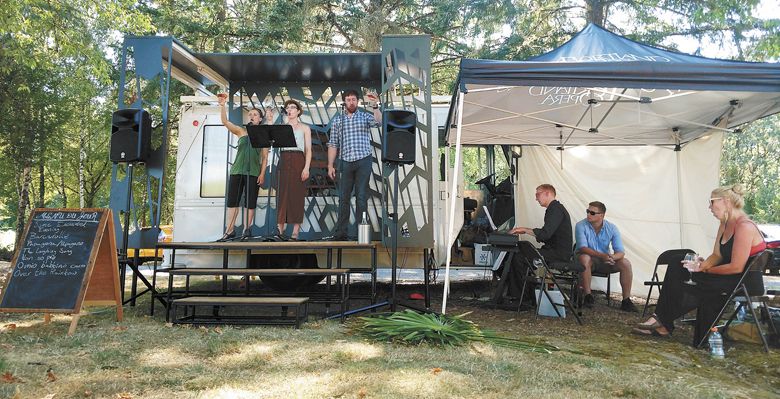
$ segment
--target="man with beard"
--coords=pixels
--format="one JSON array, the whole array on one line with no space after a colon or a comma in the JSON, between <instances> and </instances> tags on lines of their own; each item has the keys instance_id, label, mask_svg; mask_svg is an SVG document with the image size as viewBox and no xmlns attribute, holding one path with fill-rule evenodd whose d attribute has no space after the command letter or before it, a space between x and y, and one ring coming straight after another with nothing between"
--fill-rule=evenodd
<instances>
[{"instance_id":1,"label":"man with beard","mask_svg":"<svg viewBox=\"0 0 780 399\"><path fill-rule=\"evenodd\" d=\"M371 127L377 127L381 121L377 94L367 93L366 97L372 104L373 114L358 110L358 91L350 89L342 93L345 110L340 115L336 116L332 125L330 139L328 143L328 175L331 179L336 180L336 173L335 162L338 157L340 174L339 183L339 214L334 235L325 239L340 241L347 240L349 230L350 206L353 190L356 198L356 221L367 209L368 190L372 167Z\"/></svg>"}]
</instances>

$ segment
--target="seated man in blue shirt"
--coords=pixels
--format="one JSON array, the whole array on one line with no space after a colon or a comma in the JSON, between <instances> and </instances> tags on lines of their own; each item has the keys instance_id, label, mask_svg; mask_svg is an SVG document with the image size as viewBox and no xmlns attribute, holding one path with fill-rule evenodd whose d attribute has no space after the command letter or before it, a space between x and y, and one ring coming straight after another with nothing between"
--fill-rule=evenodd
<instances>
[{"instance_id":1,"label":"seated man in blue shirt","mask_svg":"<svg viewBox=\"0 0 780 399\"><path fill-rule=\"evenodd\" d=\"M593 305L594 299L591 293L591 283L592 271L607 272L619 272L623 298L620 310L637 313L637 309L630 299L632 279L632 269L631 264L625 257L625 252L618 228L613 224L605 220L606 206L601 202L596 201L590 202L586 213L586 217L575 225L576 251L579 262L585 267L581 275L583 291L585 295L584 304L589 307Z\"/></svg>"}]
</instances>

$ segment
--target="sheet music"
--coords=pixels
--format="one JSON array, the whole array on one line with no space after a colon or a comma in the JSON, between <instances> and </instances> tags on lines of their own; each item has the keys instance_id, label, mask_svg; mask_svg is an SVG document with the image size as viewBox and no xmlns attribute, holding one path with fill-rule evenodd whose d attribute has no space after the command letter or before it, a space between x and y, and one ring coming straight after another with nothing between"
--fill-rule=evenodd
<instances>
[{"instance_id":1,"label":"sheet music","mask_svg":"<svg viewBox=\"0 0 780 399\"><path fill-rule=\"evenodd\" d=\"M483 204L483 209L493 231L497 231L498 230L488 210L487 206L484 206Z\"/></svg>"}]
</instances>

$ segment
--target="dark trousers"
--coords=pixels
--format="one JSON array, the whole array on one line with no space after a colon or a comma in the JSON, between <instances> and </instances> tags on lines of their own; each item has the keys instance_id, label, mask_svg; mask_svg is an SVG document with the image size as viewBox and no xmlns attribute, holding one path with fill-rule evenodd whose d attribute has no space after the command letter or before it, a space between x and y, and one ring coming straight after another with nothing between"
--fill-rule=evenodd
<instances>
[{"instance_id":1,"label":"dark trousers","mask_svg":"<svg viewBox=\"0 0 780 399\"><path fill-rule=\"evenodd\" d=\"M702 339L725 303L728 295L734 290L742 274L722 275L699 273L693 273L693 279L697 285L684 284L690 274L681 264L669 264L667 269L656 309L656 317L670 332L674 330L674 321L693 310L697 310L693 343L694 347ZM759 283L763 288L763 282Z\"/></svg>"},{"instance_id":2,"label":"dark trousers","mask_svg":"<svg viewBox=\"0 0 780 399\"><path fill-rule=\"evenodd\" d=\"M347 238L349 231L350 212L352 193L354 192L356 199L356 222L362 217L363 212L367 212L367 206L369 182L372 171L372 156L370 156L351 162L340 160L339 167L341 175L339 183L339 206L338 219L334 236L338 238ZM353 236L357 236L356 230Z\"/></svg>"}]
</instances>

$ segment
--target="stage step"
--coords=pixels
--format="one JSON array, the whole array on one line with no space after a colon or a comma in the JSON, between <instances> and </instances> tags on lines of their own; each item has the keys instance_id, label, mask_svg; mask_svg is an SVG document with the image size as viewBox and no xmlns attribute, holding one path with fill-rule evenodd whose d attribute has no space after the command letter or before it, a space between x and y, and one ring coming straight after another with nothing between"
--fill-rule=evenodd
<instances>
[{"instance_id":1,"label":"stage step","mask_svg":"<svg viewBox=\"0 0 780 399\"><path fill-rule=\"evenodd\" d=\"M244 276L248 275L269 276L317 275L324 276L332 275L347 274L353 271L345 268L333 269L320 268L292 269L288 268L282 269L264 269L242 268L166 268L157 270L157 272L165 272L177 275L237 275Z\"/></svg>"},{"instance_id":2,"label":"stage step","mask_svg":"<svg viewBox=\"0 0 780 399\"><path fill-rule=\"evenodd\" d=\"M309 297L246 297L216 296L192 296L173 300L171 305L173 312L172 323L177 324L242 324L265 325L291 325L298 329L302 321L307 320ZM280 317L268 316L256 316L248 315L244 316L226 315L218 314L222 307L281 307L281 313ZM211 308L211 314L198 314L197 309L205 306ZM184 316L178 318L177 311L179 307L184 307ZM293 317L288 316L288 308L293 308Z\"/></svg>"}]
</instances>

